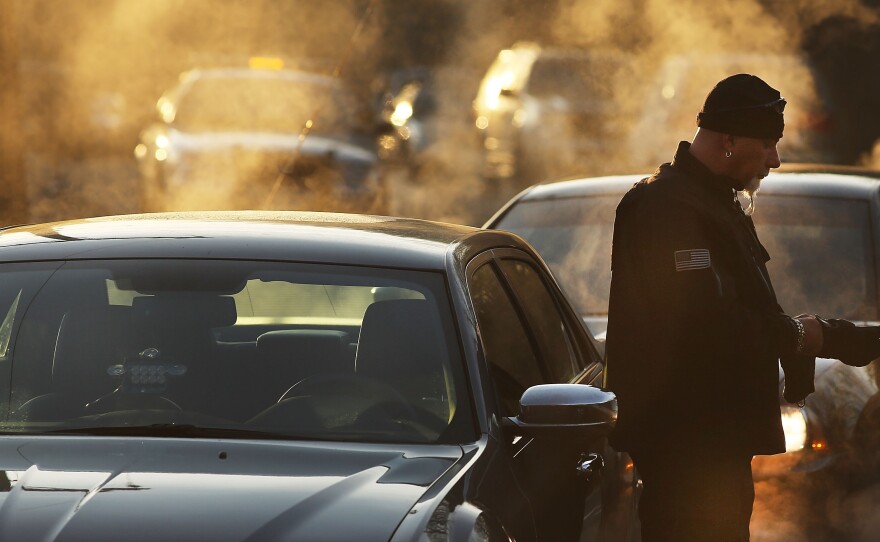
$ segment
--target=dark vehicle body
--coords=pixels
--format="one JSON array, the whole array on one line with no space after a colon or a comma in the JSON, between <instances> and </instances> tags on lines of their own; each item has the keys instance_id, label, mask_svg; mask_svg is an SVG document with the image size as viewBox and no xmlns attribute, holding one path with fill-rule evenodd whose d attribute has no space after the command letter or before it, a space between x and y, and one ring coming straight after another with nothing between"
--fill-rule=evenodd
<instances>
[{"instance_id":1,"label":"dark vehicle body","mask_svg":"<svg viewBox=\"0 0 880 542\"><path fill-rule=\"evenodd\" d=\"M754 219L760 238L772 258L767 264L782 307L790 314L808 313L849 319L859 324L877 324L880 319L880 296L877 289L880 272L877 263L880 252L880 172L840 166L802 165L785 166L764 179L755 201ZM530 242L546 261L595 337L604 340L611 272L610 257L615 207L624 193L645 174L571 180L534 186L515 197L490 220L486 226L515 232ZM783 375L780 368L780 392L786 436L787 454L757 457L753 463L756 479L781 475L820 477L833 488L877 480L878 396L877 361L864 368L849 367L834 360L818 359L815 380L816 392L809 396L803 409L785 403L782 397ZM817 500L839 492L815 492Z\"/></svg>"},{"instance_id":2,"label":"dark vehicle body","mask_svg":"<svg viewBox=\"0 0 880 542\"><path fill-rule=\"evenodd\" d=\"M323 74L279 68L225 67L191 70L180 75L180 81L156 102L157 119L142 131L135 153L141 174L141 197L144 211L220 209L279 209L386 212L384 184L378 170L378 159L371 136L370 109L347 84Z\"/></svg>"},{"instance_id":3,"label":"dark vehicle body","mask_svg":"<svg viewBox=\"0 0 880 542\"><path fill-rule=\"evenodd\" d=\"M292 540L437 541L628 540L635 486L631 466L608 447L606 437L616 418L616 397L600 388L605 372L598 348L531 247L510 233L387 217L322 213L222 212L131 215L8 228L0 232L0 386L3 392L0 452L0 541L198 540L233 541Z\"/></svg>"}]
</instances>

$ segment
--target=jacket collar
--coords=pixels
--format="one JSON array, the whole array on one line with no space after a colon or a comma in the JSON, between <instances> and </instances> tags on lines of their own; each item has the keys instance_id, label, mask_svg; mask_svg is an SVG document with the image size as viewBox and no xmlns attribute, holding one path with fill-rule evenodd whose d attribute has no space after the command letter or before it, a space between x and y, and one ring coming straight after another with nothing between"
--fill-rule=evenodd
<instances>
[{"instance_id":1,"label":"jacket collar","mask_svg":"<svg viewBox=\"0 0 880 542\"><path fill-rule=\"evenodd\" d=\"M714 174L701 162L689 152L690 143L682 140L679 144L671 165L685 173L685 178L694 184L698 185L713 198L728 204L732 201L736 201L736 191L734 187L736 183L733 179L727 176Z\"/></svg>"}]
</instances>

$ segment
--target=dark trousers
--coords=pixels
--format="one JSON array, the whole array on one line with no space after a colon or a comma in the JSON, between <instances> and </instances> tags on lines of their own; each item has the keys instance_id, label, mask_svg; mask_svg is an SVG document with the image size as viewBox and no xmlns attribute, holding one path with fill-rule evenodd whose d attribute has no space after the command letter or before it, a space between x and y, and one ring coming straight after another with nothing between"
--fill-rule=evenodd
<instances>
[{"instance_id":1,"label":"dark trousers","mask_svg":"<svg viewBox=\"0 0 880 542\"><path fill-rule=\"evenodd\" d=\"M751 468L751 456L726 452L688 451L673 452L662 450L647 452L630 452L643 484L639 505L639 514L643 542L747 542L749 538L749 526L754 498L754 487Z\"/></svg>"}]
</instances>

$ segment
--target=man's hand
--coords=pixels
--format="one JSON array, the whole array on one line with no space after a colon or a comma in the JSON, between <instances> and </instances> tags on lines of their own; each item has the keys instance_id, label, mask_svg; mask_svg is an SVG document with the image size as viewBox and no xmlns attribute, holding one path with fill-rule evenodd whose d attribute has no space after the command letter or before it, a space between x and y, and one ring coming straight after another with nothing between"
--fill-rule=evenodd
<instances>
[{"instance_id":1,"label":"man's hand","mask_svg":"<svg viewBox=\"0 0 880 542\"><path fill-rule=\"evenodd\" d=\"M880 326L857 326L848 320L836 319L824 319L815 317L821 327L822 340L818 355L825 358L837 359L847 365L859 367L866 366L873 360L880 357Z\"/></svg>"}]
</instances>

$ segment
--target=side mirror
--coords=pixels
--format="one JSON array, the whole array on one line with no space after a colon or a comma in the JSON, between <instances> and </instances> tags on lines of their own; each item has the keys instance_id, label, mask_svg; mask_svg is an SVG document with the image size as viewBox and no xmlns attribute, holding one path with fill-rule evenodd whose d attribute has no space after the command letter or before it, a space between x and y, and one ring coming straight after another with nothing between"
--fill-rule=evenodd
<instances>
[{"instance_id":1,"label":"side mirror","mask_svg":"<svg viewBox=\"0 0 880 542\"><path fill-rule=\"evenodd\" d=\"M616 422L618 410L616 395L611 392L587 385L579 384L545 384L531 387L524 392L520 401L520 412L518 416L505 419L504 424L513 434L538 438L591 439L606 436L613 428Z\"/></svg>"},{"instance_id":2,"label":"side mirror","mask_svg":"<svg viewBox=\"0 0 880 542\"><path fill-rule=\"evenodd\" d=\"M499 91L500 96L511 97L516 97L518 93L517 92L516 90L508 88L503 88Z\"/></svg>"}]
</instances>

